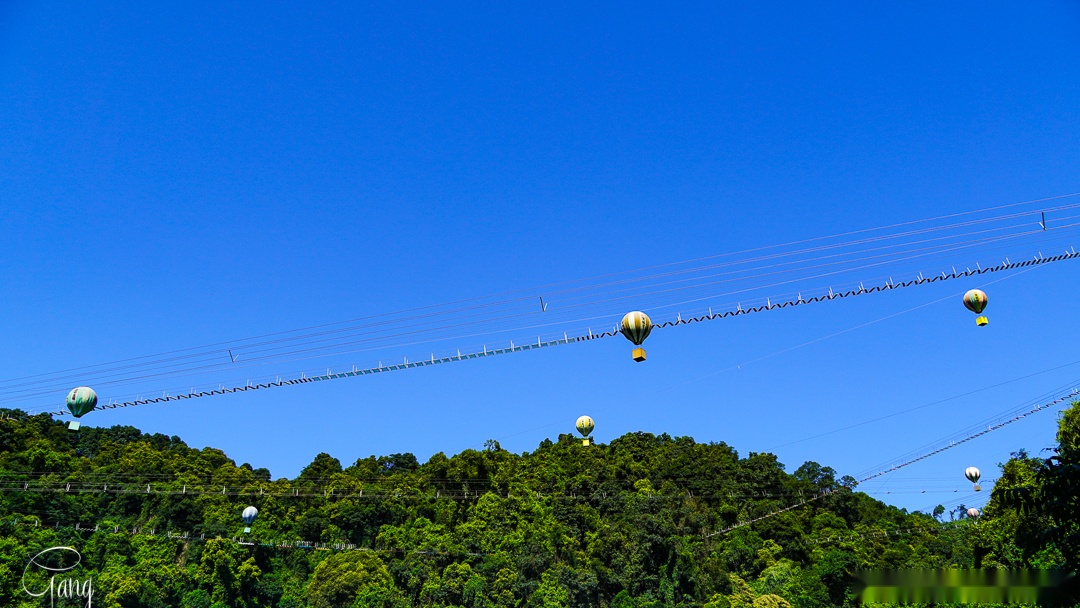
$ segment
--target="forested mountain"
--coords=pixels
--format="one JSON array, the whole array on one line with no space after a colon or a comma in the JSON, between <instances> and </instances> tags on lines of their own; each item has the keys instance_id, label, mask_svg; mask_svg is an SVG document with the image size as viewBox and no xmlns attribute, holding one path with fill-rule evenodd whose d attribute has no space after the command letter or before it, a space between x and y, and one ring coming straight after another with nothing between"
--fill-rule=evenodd
<instances>
[{"instance_id":1,"label":"forested mountain","mask_svg":"<svg viewBox=\"0 0 1080 608\"><path fill-rule=\"evenodd\" d=\"M701 444L688 437L632 433L602 445L585 446L567 434L541 443L533 453L511 454L495 443L448 457L440 452L422 464L410 453L368 457L346 466L328 454L320 454L294 479L271 480L269 471L234 462L218 449L191 449L178 437L144 434L132 427L84 428L75 434L53 419L7 411L0 429L0 606L47 606L49 593L37 600L26 593L48 590L48 578L27 562L43 549L68 545L82 553L79 566L60 575L92 583L92 605L115 607L330 607L337 606L510 607L740 607L852 605L850 572L859 568L1076 568L1080 531L1076 523L1080 438L1080 407L1074 404L1061 421L1060 448L1049 461L1018 454L1006 463L992 499L979 521L907 512L871 499L828 467L807 461L790 475L771 453L740 454L724 443ZM244 533L241 512L249 504L260 510L250 533ZM59 585L52 592L58 605L90 605L87 598L65 598ZM794 508L749 524L752 519L790 507Z\"/></svg>"}]
</instances>

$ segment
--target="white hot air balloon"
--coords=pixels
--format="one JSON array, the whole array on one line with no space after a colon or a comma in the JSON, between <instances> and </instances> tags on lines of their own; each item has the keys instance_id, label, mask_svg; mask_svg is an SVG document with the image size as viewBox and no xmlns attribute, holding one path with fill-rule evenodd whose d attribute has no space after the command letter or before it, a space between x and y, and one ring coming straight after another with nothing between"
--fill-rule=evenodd
<instances>
[{"instance_id":1,"label":"white hot air balloon","mask_svg":"<svg viewBox=\"0 0 1080 608\"><path fill-rule=\"evenodd\" d=\"M250 533L251 529L250 527L258 514L257 508L253 506L247 506L242 513L242 518L246 525L244 532L246 533Z\"/></svg>"},{"instance_id":2,"label":"white hot air balloon","mask_svg":"<svg viewBox=\"0 0 1080 608\"><path fill-rule=\"evenodd\" d=\"M968 467L965 471L965 477L974 484L974 491L981 491L981 487L978 483L981 476L979 469L975 467Z\"/></svg>"},{"instance_id":3,"label":"white hot air balloon","mask_svg":"<svg viewBox=\"0 0 1080 608\"><path fill-rule=\"evenodd\" d=\"M967 510L967 514L970 518L975 519L979 517L980 515L980 511L973 507Z\"/></svg>"}]
</instances>

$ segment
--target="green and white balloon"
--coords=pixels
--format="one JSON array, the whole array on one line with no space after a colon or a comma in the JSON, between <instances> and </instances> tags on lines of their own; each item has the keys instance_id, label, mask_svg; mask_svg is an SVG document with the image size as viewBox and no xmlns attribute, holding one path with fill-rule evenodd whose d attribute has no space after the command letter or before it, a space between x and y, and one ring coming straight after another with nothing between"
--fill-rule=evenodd
<instances>
[{"instance_id":1,"label":"green and white balloon","mask_svg":"<svg viewBox=\"0 0 1080 608\"><path fill-rule=\"evenodd\" d=\"M94 410L97 404L97 396L94 390L88 387L78 387L68 392L66 403L68 409L74 417L78 418Z\"/></svg>"}]
</instances>

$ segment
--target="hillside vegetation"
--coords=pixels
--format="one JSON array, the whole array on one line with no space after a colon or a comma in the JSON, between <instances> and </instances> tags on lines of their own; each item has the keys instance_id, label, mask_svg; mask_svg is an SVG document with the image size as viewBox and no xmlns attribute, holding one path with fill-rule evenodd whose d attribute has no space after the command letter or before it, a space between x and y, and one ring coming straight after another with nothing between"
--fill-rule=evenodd
<instances>
[{"instance_id":1,"label":"hillside vegetation","mask_svg":"<svg viewBox=\"0 0 1080 608\"><path fill-rule=\"evenodd\" d=\"M178 437L144 434L131 427L85 428L74 434L46 416L0 420L0 575L0 606L47 606L27 595L20 581L29 558L47 547L72 546L83 555L76 577L93 579L93 606L214 608L378 606L397 607L808 607L853 605L850 572L860 568L1077 568L1080 532L1075 516L1080 486L1080 407L1074 404L1062 419L1059 449L1049 461L1019 453L1005 464L992 499L979 521L903 511L870 498L828 467L807 461L790 475L771 453L740 454L724 443L699 444L690 438L634 433L588 448L567 434L524 455L507 452L496 443L448 457L440 452L422 464L410 453L365 458L345 466L329 454L320 454L294 479L271 480L269 471L233 462L220 449L191 449ZM249 504L260 510L251 532L245 535L241 512ZM723 532L727 528L794 505L802 506Z\"/></svg>"}]
</instances>

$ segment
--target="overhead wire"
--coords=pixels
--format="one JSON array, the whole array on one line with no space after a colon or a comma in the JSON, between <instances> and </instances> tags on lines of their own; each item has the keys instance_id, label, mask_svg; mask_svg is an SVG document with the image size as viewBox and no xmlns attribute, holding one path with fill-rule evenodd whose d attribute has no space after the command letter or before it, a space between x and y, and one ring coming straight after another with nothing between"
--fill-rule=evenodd
<instances>
[{"instance_id":1,"label":"overhead wire","mask_svg":"<svg viewBox=\"0 0 1080 608\"><path fill-rule=\"evenodd\" d=\"M1011 418L1000 419L994 424L988 425L986 429L981 429L976 432L971 432L957 440L951 438L949 444L940 446L914 456L910 456L888 468L871 473L862 473L856 481L861 484L883 476L890 475L903 468L932 457L1025 418L1029 415L1043 411L1055 405L1075 399L1080 396L1080 389L1074 388L1068 393L1050 401L1031 408L1026 412L1016 415ZM709 535L714 536L767 519L811 503L825 497L830 493L824 493L794 504L733 525Z\"/></svg>"},{"instance_id":2,"label":"overhead wire","mask_svg":"<svg viewBox=\"0 0 1080 608\"><path fill-rule=\"evenodd\" d=\"M513 290L486 296L471 297L446 303L421 306L388 313L378 314L341 321L258 335L247 338L220 342L98 364L65 369L55 373L78 371L100 366L139 360L144 358L177 354L193 350L226 346L240 342L335 326L342 324L364 321L369 322L373 319L477 301L490 297L499 297L528 292L529 296L519 298L513 301L533 300L532 294L558 286L663 268L778 248L907 226L976 214L1080 196L1078 192L1041 198L909 221L792 241L785 243L751 248L733 252L650 266L642 268L600 275L589 278L566 281L536 287ZM18 377L11 380L19 380L47 375L49 373ZM494 304L484 304L479 307L486 307ZM1034 210L1025 213L1034 213L1039 210ZM219 347L213 352L221 352ZM1012 216L1025 215L1021 213Z\"/></svg>"},{"instance_id":3,"label":"overhead wire","mask_svg":"<svg viewBox=\"0 0 1080 608\"><path fill-rule=\"evenodd\" d=\"M997 388L1044 374L1080 364L1080 360L1079 360L1035 372L955 395L867 420L801 439L781 444L768 448L769 451L812 440L871 424L923 409Z\"/></svg>"},{"instance_id":4,"label":"overhead wire","mask_svg":"<svg viewBox=\"0 0 1080 608\"><path fill-rule=\"evenodd\" d=\"M888 462L867 469L860 474L860 482L869 480L910 465L936 454L956 447L981 436L1004 427L1055 405L1080 397L1080 380L1076 380L1028 401L1023 405L1012 408L1002 413L943 438L900 456Z\"/></svg>"},{"instance_id":5,"label":"overhead wire","mask_svg":"<svg viewBox=\"0 0 1080 608\"><path fill-rule=\"evenodd\" d=\"M265 539L266 534L253 535L249 537L241 535L228 537L220 535L182 531L167 527L159 532L156 526L148 525L130 527L117 525L111 521L107 523L89 523L77 522L73 524L59 520L50 522L35 516L28 519L23 514L9 514L0 520L0 525L24 526L38 529L47 528L60 532L119 534L164 540L172 540L187 543L214 540L226 541L242 546L255 546L279 549L300 549L338 551L359 551L390 555L394 554L441 556L459 555L474 556L484 556L490 554L460 550L413 550L363 547L354 543L280 539L281 534L270 533L278 538L269 543Z\"/></svg>"},{"instance_id":6,"label":"overhead wire","mask_svg":"<svg viewBox=\"0 0 1080 608\"><path fill-rule=\"evenodd\" d=\"M198 353L191 355L185 355L186 358L195 357L208 357L212 356L217 357L223 357L224 355L221 349L215 349L214 351L207 353ZM972 225L975 223L984 223L992 221L1000 221L1001 218L982 218L982 219L961 223L964 225ZM307 336L300 335L302 336L291 336L281 337L278 341L294 342L301 338L311 338L312 334ZM836 248L851 247L851 243L837 243L815 248L815 250L821 250L828 247ZM14 388L13 384L20 384L13 379L0 384L0 390ZM945 226L941 227L931 227L917 232L923 233L934 230L943 230L949 228L949 226ZM632 297L645 297L649 295L654 295L658 290L652 289L654 290L636 294L637 295ZM477 322L482 323L488 323L502 319L506 316L498 317L483 319ZM594 298L594 299L584 303L581 305L594 306L603 302L602 298L599 302ZM162 362L157 361L151 361L147 362L138 363L138 366L157 365ZM314 335L325 335L329 333L338 332L340 333L341 329L317 332ZM398 336L398 334L391 334L388 336L377 336L372 339L380 339L384 340ZM878 240L889 238L896 238L898 235L885 235L874 238ZM1066 209L1080 205L1064 205L1053 209ZM1023 213L1014 214L1012 215L1017 217L1029 215L1033 212L1021 212ZM963 238L963 235L952 235L954 236L940 237L949 239ZM510 328L501 328L495 327L492 331L510 331ZM514 315L510 315L511 318L523 315L531 314L529 313L522 312ZM648 279L651 277L638 277L640 278L629 279L632 280L639 281ZM775 254L771 257L773 258L784 255L790 255L790 252L786 253ZM278 332L274 334L269 335L283 335L296 332ZM719 256L712 256L706 259L713 259L732 254L723 254ZM220 369L223 365L227 367L228 363L223 363L213 367ZM757 250L766 250L777 246L769 246L771 247L757 248ZM70 380L74 378L71 376L64 376L62 380ZM393 320L391 321L386 321L386 323L400 323L400 320ZM431 315L440 315L445 314L442 312L432 312ZM372 324L370 323L362 327L369 330ZM729 264L736 264L745 263L744 261L736 261ZM589 290L595 287L587 286L583 288L579 287L578 290L587 288ZM864 231L855 231L858 232L871 232L876 229L869 229ZM359 328L344 328L348 331L353 331ZM144 358L135 358L126 361L135 361L141 359L146 359ZM697 284L692 287L695 288L701 288L702 284ZM859 251L852 251L850 255L857 255ZM914 221L907 224L915 224L920 223L920 221ZM226 344L236 344L234 343L219 343L214 346ZM78 371L80 368L71 368L71 371ZM192 349L183 349L180 351L173 351L176 352L182 352ZM1061 198L1069 197L1075 195L1063 195ZM437 325L437 321L434 320L429 322ZM747 272L748 269L744 269L737 272ZM578 306L571 303L570 302L569 307ZM338 324L327 324L326 327L332 326ZM519 301L524 301L528 299L523 297ZM340 345L331 345L331 347L339 347ZM1065 228L1069 225L1064 225L1059 228ZM823 240L821 239L810 239L810 241L819 240ZM471 307L476 309L479 305ZM679 263L674 263L674 265L681 264ZM908 231L912 233L917 231ZM1009 238L1015 238L1015 235ZM433 330L437 328L428 328ZM231 364L236 361L230 361ZM46 375L37 375L41 377ZM697 283L701 283L699 279ZM333 354L340 354L338 353L330 353ZM743 277L744 279L750 277ZM616 275L621 273L615 273ZM36 379L41 380L41 378ZM1009 217L1013 216L1005 216ZM903 245L895 245L899 246ZM118 370L110 370L114 371Z\"/></svg>"},{"instance_id":7,"label":"overhead wire","mask_svg":"<svg viewBox=\"0 0 1080 608\"><path fill-rule=\"evenodd\" d=\"M140 379L152 377L156 377L165 376L176 373L160 373L158 374L145 375L137 378ZM131 378L125 378L126 381L131 381ZM219 367L218 365L214 365L210 367ZM344 352L350 352L349 350Z\"/></svg>"},{"instance_id":8,"label":"overhead wire","mask_svg":"<svg viewBox=\"0 0 1080 608\"><path fill-rule=\"evenodd\" d=\"M171 395L98 405L102 409L113 409L151 403L158 403L285 386L387 372L536 349L565 344L578 343L618 335L617 329L596 333L590 330L588 334L571 336L564 333L563 337L545 341L538 337L536 342L515 345L512 340L510 346L477 352L436 357L433 352L430 358L386 366L381 364L377 367L316 375L284 380L279 379L218 389L191 390L186 394ZM1009 262L998 265L945 273L931 277L920 276L912 280L873 285L867 289L863 284L857 289L814 296L750 307L693 317L681 318L655 324L656 329L661 329L708 320L713 320L838 299L973 276L1046 264L1080 257L1080 252L1073 251L1056 256L1038 257L1020 262ZM57 410L52 415L65 415L64 410Z\"/></svg>"}]
</instances>

